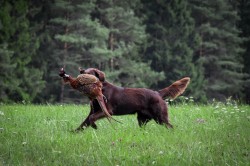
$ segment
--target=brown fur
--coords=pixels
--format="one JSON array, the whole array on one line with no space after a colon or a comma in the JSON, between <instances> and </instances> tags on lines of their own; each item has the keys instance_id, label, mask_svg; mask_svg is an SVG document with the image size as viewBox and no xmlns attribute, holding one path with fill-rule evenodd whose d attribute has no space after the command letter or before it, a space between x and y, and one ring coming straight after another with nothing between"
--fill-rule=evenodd
<instances>
[{"instance_id":1,"label":"brown fur","mask_svg":"<svg viewBox=\"0 0 250 166\"><path fill-rule=\"evenodd\" d=\"M169 98L175 98L184 92L188 84L189 84L190 78L186 77L174 83L168 87L158 91L154 91L149 89L143 88L129 88L119 87L112 84L105 80L105 74L101 71L94 68L90 68L86 70L80 70L80 73L89 74L95 75L102 82L103 86L102 93L106 97L108 101L106 105L107 109L111 115L120 115L133 114L137 113L137 118L139 126L143 126L149 121L153 119L159 124L161 124L171 128L174 127L170 123L168 117L168 110L167 105L164 99ZM97 127L95 121L106 116L100 109L100 107L95 100L90 103L91 107L90 112L88 116L76 130L79 130L83 128L83 126L87 127L91 125L95 130Z\"/></svg>"},{"instance_id":2,"label":"brown fur","mask_svg":"<svg viewBox=\"0 0 250 166\"><path fill-rule=\"evenodd\" d=\"M73 89L75 89L87 96L89 97L90 101L96 100L98 103L98 104L105 115L107 116L108 120L113 119L107 110L105 103L103 98L105 97L102 93L102 84L97 77L94 76L89 74L80 74L77 78L73 78L72 76L66 74L63 68L62 67L59 73L59 76L62 77L65 83L69 83Z\"/></svg>"}]
</instances>

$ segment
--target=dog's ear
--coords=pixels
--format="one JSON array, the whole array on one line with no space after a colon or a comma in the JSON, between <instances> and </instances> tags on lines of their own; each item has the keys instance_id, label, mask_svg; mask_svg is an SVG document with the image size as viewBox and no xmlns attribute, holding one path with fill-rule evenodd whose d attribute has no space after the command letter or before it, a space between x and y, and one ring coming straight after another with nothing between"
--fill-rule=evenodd
<instances>
[{"instance_id":1,"label":"dog's ear","mask_svg":"<svg viewBox=\"0 0 250 166\"><path fill-rule=\"evenodd\" d=\"M99 78L100 81L103 82L105 81L105 73L97 69L94 69L95 73L95 75L98 79Z\"/></svg>"}]
</instances>

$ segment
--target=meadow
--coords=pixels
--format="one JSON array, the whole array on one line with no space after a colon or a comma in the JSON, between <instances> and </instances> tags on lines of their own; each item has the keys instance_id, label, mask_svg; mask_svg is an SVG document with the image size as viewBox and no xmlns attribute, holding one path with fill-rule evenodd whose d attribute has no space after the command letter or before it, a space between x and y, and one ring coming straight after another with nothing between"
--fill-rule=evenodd
<instances>
[{"instance_id":1,"label":"meadow","mask_svg":"<svg viewBox=\"0 0 250 166\"><path fill-rule=\"evenodd\" d=\"M97 165L104 166L109 165L114 166L137 165L155 165L159 166L174 165L240 165L244 166L250 165L250 158L249 154L250 146L250 106L237 104L236 102L231 101L226 103L215 102L207 105L197 105L193 103L182 103L169 105L170 122L174 125L174 129L168 129L151 121L145 127L140 128L137 123L136 115L118 116L114 117L124 124L120 124L114 121L110 124L106 118L97 122L98 129L88 128L78 133L72 132L82 121L89 114L89 109L88 105L36 105L26 104L0 105L0 165L89 165L93 166Z\"/></svg>"}]
</instances>

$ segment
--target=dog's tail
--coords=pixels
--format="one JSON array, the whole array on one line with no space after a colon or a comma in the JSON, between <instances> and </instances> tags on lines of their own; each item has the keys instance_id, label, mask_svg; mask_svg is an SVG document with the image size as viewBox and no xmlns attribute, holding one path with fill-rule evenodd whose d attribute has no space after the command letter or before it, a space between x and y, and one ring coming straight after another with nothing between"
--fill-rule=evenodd
<instances>
[{"instance_id":1,"label":"dog's tail","mask_svg":"<svg viewBox=\"0 0 250 166\"><path fill-rule=\"evenodd\" d=\"M174 99L183 93L187 87L190 81L190 78L189 77L185 77L175 82L168 87L165 88L158 91L160 95L163 99L168 99L166 98Z\"/></svg>"}]
</instances>

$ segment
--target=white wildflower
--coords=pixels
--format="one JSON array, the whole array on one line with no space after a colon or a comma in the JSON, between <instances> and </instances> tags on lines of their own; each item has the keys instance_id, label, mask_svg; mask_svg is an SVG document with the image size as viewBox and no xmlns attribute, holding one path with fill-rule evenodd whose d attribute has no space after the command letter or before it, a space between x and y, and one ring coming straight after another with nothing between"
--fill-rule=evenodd
<instances>
[{"instance_id":1,"label":"white wildflower","mask_svg":"<svg viewBox=\"0 0 250 166\"><path fill-rule=\"evenodd\" d=\"M163 153L163 151L160 151L159 154L162 155Z\"/></svg>"},{"instance_id":2,"label":"white wildflower","mask_svg":"<svg viewBox=\"0 0 250 166\"><path fill-rule=\"evenodd\" d=\"M55 150L54 150L52 150L52 153L59 153L59 154L63 152Z\"/></svg>"}]
</instances>

